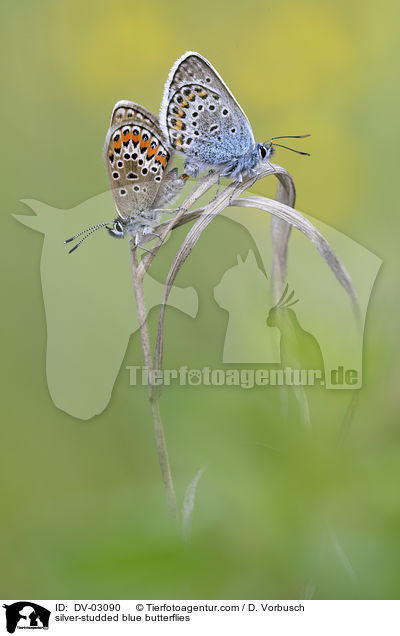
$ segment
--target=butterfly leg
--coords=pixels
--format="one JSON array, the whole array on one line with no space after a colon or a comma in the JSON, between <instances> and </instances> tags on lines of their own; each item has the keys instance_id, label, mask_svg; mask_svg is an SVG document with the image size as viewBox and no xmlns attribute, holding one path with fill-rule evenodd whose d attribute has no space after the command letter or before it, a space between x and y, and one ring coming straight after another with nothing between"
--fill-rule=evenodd
<instances>
[{"instance_id":1,"label":"butterfly leg","mask_svg":"<svg viewBox=\"0 0 400 636\"><path fill-rule=\"evenodd\" d=\"M153 251L148 249L147 248L143 246L138 243L135 247L138 247L146 252L151 253L149 254L153 254Z\"/></svg>"},{"instance_id":2,"label":"butterfly leg","mask_svg":"<svg viewBox=\"0 0 400 636\"><path fill-rule=\"evenodd\" d=\"M218 196L220 188L221 182L221 175L222 177L221 173L218 177L217 185L217 189L214 199Z\"/></svg>"},{"instance_id":3,"label":"butterfly leg","mask_svg":"<svg viewBox=\"0 0 400 636\"><path fill-rule=\"evenodd\" d=\"M216 198L218 196L221 184L221 178L226 175L223 174L221 173L218 175L217 188L216 192L214 196L211 200L210 203L212 203ZM208 176L210 176L216 172L214 171L216 170L212 169L208 171Z\"/></svg>"},{"instance_id":4,"label":"butterfly leg","mask_svg":"<svg viewBox=\"0 0 400 636\"><path fill-rule=\"evenodd\" d=\"M141 237L138 232L135 236L135 249L138 247L146 252L153 254L153 252L139 243Z\"/></svg>"},{"instance_id":5,"label":"butterfly leg","mask_svg":"<svg viewBox=\"0 0 400 636\"><path fill-rule=\"evenodd\" d=\"M157 234L153 233L153 229L152 227L147 225L147 226L142 229L140 230L142 231L137 232L135 236L135 248L138 247L146 252L153 254L152 250L149 249L143 246L140 242L143 237L147 234L151 234L155 237L156 236L160 238Z\"/></svg>"},{"instance_id":6,"label":"butterfly leg","mask_svg":"<svg viewBox=\"0 0 400 636\"><path fill-rule=\"evenodd\" d=\"M178 212L179 212L180 208L172 208L174 209L168 208L157 208L153 210L153 211L157 213L167 213L174 214Z\"/></svg>"},{"instance_id":7,"label":"butterfly leg","mask_svg":"<svg viewBox=\"0 0 400 636\"><path fill-rule=\"evenodd\" d=\"M251 188L254 186L258 179L258 177L257 172L254 176L254 178L250 186L248 187Z\"/></svg>"}]
</instances>

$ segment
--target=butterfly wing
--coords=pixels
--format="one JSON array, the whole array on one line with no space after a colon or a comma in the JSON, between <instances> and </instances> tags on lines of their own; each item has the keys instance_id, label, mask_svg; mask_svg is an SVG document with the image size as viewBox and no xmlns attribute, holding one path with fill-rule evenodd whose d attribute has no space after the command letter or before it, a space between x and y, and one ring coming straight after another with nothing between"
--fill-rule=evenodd
<instances>
[{"instance_id":1,"label":"butterfly wing","mask_svg":"<svg viewBox=\"0 0 400 636\"><path fill-rule=\"evenodd\" d=\"M132 102L122 101L116 104L113 110L110 127L106 136L104 151L105 160L113 197L118 214L123 220L131 219L138 215L148 216L153 206L164 177L170 156L162 133L157 118L143 107Z\"/></svg>"},{"instance_id":2,"label":"butterfly wing","mask_svg":"<svg viewBox=\"0 0 400 636\"><path fill-rule=\"evenodd\" d=\"M160 123L165 136L173 148L183 151L190 161L212 165L217 165L241 156L252 150L255 144L254 136L249 121L244 112L220 76L206 59L195 52L186 52L173 66L166 84L160 116Z\"/></svg>"},{"instance_id":3,"label":"butterfly wing","mask_svg":"<svg viewBox=\"0 0 400 636\"><path fill-rule=\"evenodd\" d=\"M142 120L146 125L151 127L160 138L163 136L159 123L158 118L144 107L129 100L120 100L115 105L112 112L110 123L110 127L118 123L128 120L135 120L139 121Z\"/></svg>"}]
</instances>

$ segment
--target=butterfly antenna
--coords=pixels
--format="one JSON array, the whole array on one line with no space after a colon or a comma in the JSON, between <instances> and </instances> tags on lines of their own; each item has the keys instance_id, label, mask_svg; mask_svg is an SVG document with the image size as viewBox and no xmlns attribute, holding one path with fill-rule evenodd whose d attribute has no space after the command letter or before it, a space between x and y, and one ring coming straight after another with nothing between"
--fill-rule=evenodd
<instances>
[{"instance_id":1,"label":"butterfly antenna","mask_svg":"<svg viewBox=\"0 0 400 636\"><path fill-rule=\"evenodd\" d=\"M74 237L63 242L67 243L82 235L83 234L85 234L81 240L72 248L70 249L68 253L70 254L78 248L88 237L99 229L106 226L110 224L110 222L106 222L108 223L102 223L87 229L81 232Z\"/></svg>"},{"instance_id":2,"label":"butterfly antenna","mask_svg":"<svg viewBox=\"0 0 400 636\"><path fill-rule=\"evenodd\" d=\"M310 156L310 153L304 152L288 147L284 145L278 144L273 143L272 146L275 146L283 148L291 151L304 156Z\"/></svg>"},{"instance_id":3,"label":"butterfly antenna","mask_svg":"<svg viewBox=\"0 0 400 636\"><path fill-rule=\"evenodd\" d=\"M99 224L92 226L91 226L82 231L70 238L64 241L64 245L74 240L83 234L84 234L92 230L95 230L110 224L110 221L106 223Z\"/></svg>"},{"instance_id":4,"label":"butterfly antenna","mask_svg":"<svg viewBox=\"0 0 400 636\"><path fill-rule=\"evenodd\" d=\"M269 139L269 141L271 141L277 139L284 139L293 138L297 139L304 138L311 136L311 133L307 133L309 134L297 135L280 136L276 136Z\"/></svg>"}]
</instances>

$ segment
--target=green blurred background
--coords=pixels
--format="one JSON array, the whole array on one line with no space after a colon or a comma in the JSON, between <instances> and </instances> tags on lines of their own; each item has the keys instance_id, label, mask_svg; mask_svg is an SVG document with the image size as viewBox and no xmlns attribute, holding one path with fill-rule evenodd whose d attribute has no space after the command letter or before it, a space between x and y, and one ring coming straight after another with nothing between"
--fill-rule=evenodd
<instances>
[{"instance_id":1,"label":"green blurred background","mask_svg":"<svg viewBox=\"0 0 400 636\"><path fill-rule=\"evenodd\" d=\"M230 2L108 2L3 0L1 6L3 78L2 239L3 391L1 573L1 598L398 598L400 591L400 520L398 487L400 474L398 311L398 204L394 173L399 145L398 27L400 6L393 0L380 2L299 0ZM309 161L283 151L278 160L294 175L298 193L298 208L338 228L384 260L370 304L365 333L364 384L354 418L344 442L338 442L351 392L314 391L313 432L305 435L294 408L288 421L283 420L278 391L176 386L163 394L162 410L179 501L198 468L208 465L197 494L191 546L185 548L171 528L165 503L145 389L129 387L125 365L142 363L138 334L132 337L108 409L91 421L79 421L56 409L48 394L45 372L46 330L39 267L43 236L15 222L10 213L30 213L20 199L38 199L59 208L70 208L108 188L101 149L112 106L119 98L134 99L156 112L171 62L188 49L200 51L216 66L249 116L258 140L276 134L313 132L304 145L313 154ZM219 367L227 318L213 299L213 289L223 273L253 246L233 224L221 219L210 226L179 276L179 285L194 285L203 301L196 321L173 309L167 313L166 366ZM178 231L154 266L153 275L162 282L184 232ZM153 310L149 320L153 334L158 312ZM261 184L257 192L269 192L269 185Z\"/></svg>"}]
</instances>

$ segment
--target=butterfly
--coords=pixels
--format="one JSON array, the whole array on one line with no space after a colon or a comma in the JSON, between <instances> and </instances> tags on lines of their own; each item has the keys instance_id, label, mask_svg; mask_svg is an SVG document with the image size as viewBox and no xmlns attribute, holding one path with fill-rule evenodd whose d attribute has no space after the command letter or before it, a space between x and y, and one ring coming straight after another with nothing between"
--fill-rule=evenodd
<instances>
[{"instance_id":1,"label":"butterfly","mask_svg":"<svg viewBox=\"0 0 400 636\"><path fill-rule=\"evenodd\" d=\"M292 135L271 138L265 143L256 143L250 123L243 110L211 63L198 53L188 51L174 63L165 86L160 115L160 123L165 136L173 148L184 153L186 157L185 171L195 178L208 167L222 168L221 176L228 176L242 181L242 176L255 174L255 168L260 161L267 161L272 156L275 145L293 150L272 142L277 139L288 138L301 138L309 135ZM296 150L300 154L309 155Z\"/></svg>"},{"instance_id":2,"label":"butterfly","mask_svg":"<svg viewBox=\"0 0 400 636\"><path fill-rule=\"evenodd\" d=\"M112 237L121 238L130 235L135 237L135 245L140 246L140 242L144 235L153 233L160 220L160 213L166 211L165 206L174 201L180 193L188 178L187 174L179 174L176 168L167 172L167 168L171 157L169 147L160 128L157 117L141 105L129 101L123 100L116 103L112 112L110 125L105 139L104 156L114 202L119 217L112 222L101 223L88 228L66 241L68 243L83 235L83 237L70 251L74 251L90 235L104 226Z\"/></svg>"}]
</instances>

